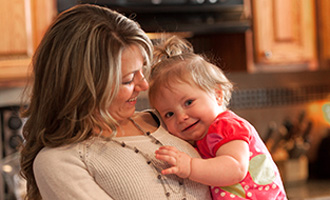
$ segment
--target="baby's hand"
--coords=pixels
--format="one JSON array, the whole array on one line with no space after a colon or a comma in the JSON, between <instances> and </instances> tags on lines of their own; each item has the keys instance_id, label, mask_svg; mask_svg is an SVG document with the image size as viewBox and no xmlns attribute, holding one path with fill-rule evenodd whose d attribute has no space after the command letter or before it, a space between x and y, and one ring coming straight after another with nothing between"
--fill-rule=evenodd
<instances>
[{"instance_id":1,"label":"baby's hand","mask_svg":"<svg viewBox=\"0 0 330 200\"><path fill-rule=\"evenodd\" d=\"M191 162L192 158L188 155L185 153L178 150L174 147L170 146L161 146L155 153L155 157L160 160L164 161L173 166L162 171L162 174L166 175L167 174L175 174L180 177L183 178L189 178L191 171Z\"/></svg>"}]
</instances>

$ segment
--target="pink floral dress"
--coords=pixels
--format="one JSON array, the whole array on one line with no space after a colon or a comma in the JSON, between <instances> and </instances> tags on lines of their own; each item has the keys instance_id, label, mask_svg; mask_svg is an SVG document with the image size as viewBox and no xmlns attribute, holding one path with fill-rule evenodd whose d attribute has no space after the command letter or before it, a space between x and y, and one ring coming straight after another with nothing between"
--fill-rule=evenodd
<instances>
[{"instance_id":1,"label":"pink floral dress","mask_svg":"<svg viewBox=\"0 0 330 200\"><path fill-rule=\"evenodd\" d=\"M249 144L250 154L250 159L248 172L245 178L240 182L231 186L221 187L211 187L211 191L214 199L229 199L233 200L240 199L269 200L285 200L287 199L283 184L277 167L274 162L267 148L252 125L248 122L231 111L225 111L219 115L209 128L207 135L201 140L197 141L197 148L202 158L206 159L215 157L218 149L224 144L233 140L244 140Z\"/></svg>"}]
</instances>

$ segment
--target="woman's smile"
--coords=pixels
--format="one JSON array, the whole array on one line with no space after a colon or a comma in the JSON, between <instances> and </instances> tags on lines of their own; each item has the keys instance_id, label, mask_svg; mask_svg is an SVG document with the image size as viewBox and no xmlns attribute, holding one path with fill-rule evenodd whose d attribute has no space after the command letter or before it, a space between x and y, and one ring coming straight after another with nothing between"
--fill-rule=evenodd
<instances>
[{"instance_id":1,"label":"woman's smile","mask_svg":"<svg viewBox=\"0 0 330 200\"><path fill-rule=\"evenodd\" d=\"M137 100L137 96L128 100L129 103L134 103L135 104Z\"/></svg>"}]
</instances>

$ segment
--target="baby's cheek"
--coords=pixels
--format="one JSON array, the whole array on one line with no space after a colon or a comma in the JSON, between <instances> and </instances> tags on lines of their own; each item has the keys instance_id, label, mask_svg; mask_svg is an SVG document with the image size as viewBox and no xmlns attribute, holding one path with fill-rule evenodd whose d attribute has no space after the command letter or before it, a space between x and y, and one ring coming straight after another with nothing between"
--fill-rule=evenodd
<instances>
[{"instance_id":1,"label":"baby's cheek","mask_svg":"<svg viewBox=\"0 0 330 200\"><path fill-rule=\"evenodd\" d=\"M167 129L170 134L177 136L175 129L171 126L167 126Z\"/></svg>"},{"instance_id":2,"label":"baby's cheek","mask_svg":"<svg viewBox=\"0 0 330 200\"><path fill-rule=\"evenodd\" d=\"M170 134L171 134L175 136L180 137L177 130L176 130L175 126L174 126L170 124L167 125L166 123L167 129Z\"/></svg>"}]
</instances>

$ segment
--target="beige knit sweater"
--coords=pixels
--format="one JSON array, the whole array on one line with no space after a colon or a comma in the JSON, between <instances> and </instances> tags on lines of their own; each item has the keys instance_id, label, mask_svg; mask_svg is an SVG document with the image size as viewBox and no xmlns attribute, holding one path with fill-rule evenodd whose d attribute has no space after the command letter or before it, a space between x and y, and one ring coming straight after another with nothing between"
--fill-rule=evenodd
<instances>
[{"instance_id":1,"label":"beige knit sweater","mask_svg":"<svg viewBox=\"0 0 330 200\"><path fill-rule=\"evenodd\" d=\"M181 200L185 192L186 199L193 199L206 200L211 199L208 186L193 182L187 179L184 180L184 187L178 184L178 179L174 174L166 177L167 182L165 186L170 195L167 199L161 181L157 179L157 175L152 167L146 163L145 158L139 154L127 148L124 148L117 144L111 141L106 141L100 138L94 138L94 139L78 144L57 148L44 148L37 156L34 163L34 171L38 187L44 200L62 200L66 199L93 200L91 199L104 200L114 199L119 200L161 200L170 199ZM180 150L185 152L194 157L200 157L191 145L167 133L161 125L152 135L164 144L175 146ZM152 140L146 136L133 136L127 137L114 138L119 141L125 141L126 145L137 147L144 153L146 153L154 159L154 152L160 146L150 141ZM169 166L164 163L155 160L158 168L162 169Z\"/></svg>"}]
</instances>

